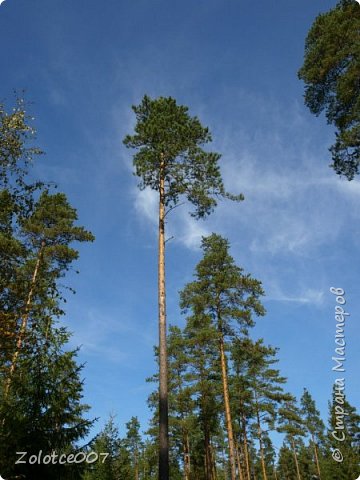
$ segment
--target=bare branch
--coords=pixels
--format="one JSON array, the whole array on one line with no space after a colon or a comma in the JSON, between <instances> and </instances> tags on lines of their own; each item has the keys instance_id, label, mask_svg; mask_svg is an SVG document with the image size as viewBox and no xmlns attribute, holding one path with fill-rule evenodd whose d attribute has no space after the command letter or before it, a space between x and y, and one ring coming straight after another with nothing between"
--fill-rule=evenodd
<instances>
[{"instance_id":1,"label":"bare branch","mask_svg":"<svg viewBox=\"0 0 360 480\"><path fill-rule=\"evenodd\" d=\"M185 202L180 202L182 203L177 204L172 207L171 207L165 212L164 219L167 215L167 214L174 210L176 208L185 204Z\"/></svg>"}]
</instances>

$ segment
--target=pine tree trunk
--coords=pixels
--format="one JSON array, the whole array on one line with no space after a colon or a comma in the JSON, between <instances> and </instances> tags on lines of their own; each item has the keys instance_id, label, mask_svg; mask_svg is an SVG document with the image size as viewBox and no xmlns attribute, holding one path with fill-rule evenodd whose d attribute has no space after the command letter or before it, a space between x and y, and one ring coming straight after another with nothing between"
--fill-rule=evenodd
<instances>
[{"instance_id":1,"label":"pine tree trunk","mask_svg":"<svg viewBox=\"0 0 360 480\"><path fill-rule=\"evenodd\" d=\"M139 480L139 466L138 455L138 451L136 448L134 458L134 471L135 469L134 476L134 480Z\"/></svg>"},{"instance_id":2,"label":"pine tree trunk","mask_svg":"<svg viewBox=\"0 0 360 480\"><path fill-rule=\"evenodd\" d=\"M236 457L238 469L239 475L240 480L244 480L242 468L240 457L239 446L237 445L235 445L236 451Z\"/></svg>"},{"instance_id":3,"label":"pine tree trunk","mask_svg":"<svg viewBox=\"0 0 360 480\"><path fill-rule=\"evenodd\" d=\"M243 417L243 422L244 428L243 426L244 444L244 452L246 468L247 480L251 480L250 466L250 462L248 448L247 439L246 420L244 414Z\"/></svg>"},{"instance_id":4,"label":"pine tree trunk","mask_svg":"<svg viewBox=\"0 0 360 480\"><path fill-rule=\"evenodd\" d=\"M315 441L314 439L314 435L312 435L312 441L314 446L314 450L315 460L317 471L319 479L320 480L321 480L321 473L319 461L318 454L317 446Z\"/></svg>"},{"instance_id":5,"label":"pine tree trunk","mask_svg":"<svg viewBox=\"0 0 360 480\"><path fill-rule=\"evenodd\" d=\"M159 480L169 480L169 451L168 428L168 379L166 329L166 304L165 281L165 185L164 162L164 155L161 155L160 168L159 199L159 213L158 276L158 297L159 319Z\"/></svg>"},{"instance_id":6,"label":"pine tree trunk","mask_svg":"<svg viewBox=\"0 0 360 480\"><path fill-rule=\"evenodd\" d=\"M301 480L300 472L299 467L297 456L295 445L294 439L291 440L291 441L294 457L296 467L297 475L297 479L300 480Z\"/></svg>"},{"instance_id":7,"label":"pine tree trunk","mask_svg":"<svg viewBox=\"0 0 360 480\"><path fill-rule=\"evenodd\" d=\"M216 460L215 455L214 448L212 444L210 442L210 447L211 465L211 476L212 480L217 480Z\"/></svg>"},{"instance_id":8,"label":"pine tree trunk","mask_svg":"<svg viewBox=\"0 0 360 480\"><path fill-rule=\"evenodd\" d=\"M278 478L275 463L273 466L274 475L274 479L277 480L278 480Z\"/></svg>"},{"instance_id":9,"label":"pine tree trunk","mask_svg":"<svg viewBox=\"0 0 360 480\"><path fill-rule=\"evenodd\" d=\"M236 480L236 470L234 442L231 413L230 406L228 383L227 372L226 358L224 348L224 340L222 334L219 342L220 356L221 366L223 386L224 401L225 411L226 424L228 440L229 448L229 458L231 470L231 480Z\"/></svg>"},{"instance_id":10,"label":"pine tree trunk","mask_svg":"<svg viewBox=\"0 0 360 480\"><path fill-rule=\"evenodd\" d=\"M33 296L38 273L41 261L42 252L45 245L44 240L42 242L37 255L37 259L34 270L27 299L25 306L24 313L21 319L21 324L17 338L16 349L12 357L11 363L7 380L6 381L4 391L4 397L6 398L8 394L11 384L11 380L15 370L17 361L23 342L27 327L28 320L29 318L30 308Z\"/></svg>"},{"instance_id":11,"label":"pine tree trunk","mask_svg":"<svg viewBox=\"0 0 360 480\"><path fill-rule=\"evenodd\" d=\"M210 438L209 434L205 428L204 439L205 459L205 476L206 480L213 480L213 479L212 456L210 442Z\"/></svg>"},{"instance_id":12,"label":"pine tree trunk","mask_svg":"<svg viewBox=\"0 0 360 480\"><path fill-rule=\"evenodd\" d=\"M187 432L184 432L183 437L183 451L184 471L184 480L190 480L190 472L191 468L190 463L190 454L189 441L189 437Z\"/></svg>"},{"instance_id":13,"label":"pine tree trunk","mask_svg":"<svg viewBox=\"0 0 360 480\"><path fill-rule=\"evenodd\" d=\"M256 392L254 391L255 400L256 404L256 409L257 423L258 433L260 452L261 461L263 476L263 480L267 480L266 468L265 463L264 452L262 438L262 432L260 420L257 398Z\"/></svg>"}]
</instances>

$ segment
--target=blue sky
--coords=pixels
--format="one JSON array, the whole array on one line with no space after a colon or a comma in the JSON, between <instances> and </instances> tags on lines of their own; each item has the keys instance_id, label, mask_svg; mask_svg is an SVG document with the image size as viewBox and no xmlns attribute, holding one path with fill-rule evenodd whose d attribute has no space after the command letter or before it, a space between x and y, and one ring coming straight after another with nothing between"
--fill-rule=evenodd
<instances>
[{"instance_id":1,"label":"blue sky","mask_svg":"<svg viewBox=\"0 0 360 480\"><path fill-rule=\"evenodd\" d=\"M193 270L202 255L199 248L201 236L215 231L230 239L231 252L238 264L264 284L267 315L259 320L252 334L279 348L280 369L289 380L288 389L299 397L306 386L312 393L325 418L334 374L331 370L335 344L335 297L328 291L331 286L344 288L350 317L346 326L346 390L351 404L359 406L359 285L360 179L351 182L338 178L330 168L328 148L333 140L333 132L323 117L314 118L303 105L303 86L296 73L302 63L305 36L316 14L335 6L335 1L321 0L259 0L172 0L75 1L65 0L6 0L0 7L0 32L1 98L11 102L13 89L25 89L38 132L37 143L48 153L36 163L36 176L56 181L78 210L80 222L96 234L96 243L80 247L79 276L72 275L67 280L78 292L67 301L65 322L74 333L72 345L82 345L79 359L85 363L85 401L92 405L91 415L101 417L93 433L100 429L110 412L115 413L122 432L124 423L137 414L145 430L149 414L145 401L152 387L143 380L154 373L153 345L157 343L157 302L156 197L149 191L139 192L132 171L132 154L121 145L124 135L133 131L134 118L130 105L139 103L145 92L151 96L173 96L210 128L214 140L211 148L222 153L221 168L227 190L244 193L245 201L238 205L223 201L209 220L196 222L188 214L188 206L179 207L169 219L168 234L175 238L168 243L167 262L168 322L184 326L178 306L178 291L192 278Z\"/></svg>"}]
</instances>

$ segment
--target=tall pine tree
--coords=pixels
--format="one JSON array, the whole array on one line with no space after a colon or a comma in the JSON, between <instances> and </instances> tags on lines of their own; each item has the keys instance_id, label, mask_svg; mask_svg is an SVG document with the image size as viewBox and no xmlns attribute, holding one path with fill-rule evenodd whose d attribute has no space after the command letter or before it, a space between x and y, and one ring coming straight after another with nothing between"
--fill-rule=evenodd
<instances>
[{"instance_id":1,"label":"tall pine tree","mask_svg":"<svg viewBox=\"0 0 360 480\"><path fill-rule=\"evenodd\" d=\"M168 372L167 367L166 316L165 263L165 217L169 211L178 205L181 197L185 197L195 208L193 215L197 219L207 216L217 204L217 198L226 197L235 200L242 200L242 195L232 196L225 191L218 164L220 157L219 153L207 152L202 148L212 139L208 128L202 126L197 117L191 117L188 112L188 108L177 104L175 99L160 97L154 100L145 95L140 105L132 107L136 117L135 134L126 136L123 142L126 146L137 150L134 159L135 174L141 178L139 188L149 187L157 192L159 196L158 261L159 346L159 480L169 480L168 410Z\"/></svg>"},{"instance_id":2,"label":"tall pine tree","mask_svg":"<svg viewBox=\"0 0 360 480\"><path fill-rule=\"evenodd\" d=\"M224 405L231 472L231 479L236 480L236 457L232 418L230 404L228 380L228 365L226 353L226 342L228 338L233 338L236 330L240 332L247 333L248 328L254 324L253 315L264 315L264 309L259 299L263 294L261 283L250 276L244 274L242 269L236 265L229 253L229 242L216 233L202 239L203 258L196 267L195 281L186 285L181 294L181 308L190 310L193 316L209 320L213 325L219 353L222 381Z\"/></svg>"}]
</instances>

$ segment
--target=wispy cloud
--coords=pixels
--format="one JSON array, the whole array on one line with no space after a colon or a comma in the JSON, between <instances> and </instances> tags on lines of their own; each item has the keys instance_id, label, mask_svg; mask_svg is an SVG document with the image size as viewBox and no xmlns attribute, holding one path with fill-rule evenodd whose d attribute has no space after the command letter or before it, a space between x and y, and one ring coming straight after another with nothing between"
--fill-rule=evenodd
<instances>
[{"instance_id":1,"label":"wispy cloud","mask_svg":"<svg viewBox=\"0 0 360 480\"><path fill-rule=\"evenodd\" d=\"M271 301L286 302L294 303L315 305L319 306L323 304L324 300L324 291L319 289L306 288L300 291L297 291L293 293L287 293L282 290L278 284L272 283L266 298Z\"/></svg>"},{"instance_id":2,"label":"wispy cloud","mask_svg":"<svg viewBox=\"0 0 360 480\"><path fill-rule=\"evenodd\" d=\"M158 196L157 192L149 188L143 189L145 190L134 189L133 193L135 205L135 209L139 215L144 217L154 228L157 224L158 214Z\"/></svg>"},{"instance_id":3,"label":"wispy cloud","mask_svg":"<svg viewBox=\"0 0 360 480\"><path fill-rule=\"evenodd\" d=\"M119 363L131 366L134 362L134 357L135 353L130 346L132 337L136 344L142 343L151 349L155 341L153 334L146 328L139 329L138 325L134 320L130 313L118 310L108 311L100 311L96 309L82 309L82 316L74 315L76 318L76 327L69 343L74 347L81 346L81 352L87 356L92 356L108 360L113 363ZM72 330L72 324L68 327Z\"/></svg>"},{"instance_id":4,"label":"wispy cloud","mask_svg":"<svg viewBox=\"0 0 360 480\"><path fill-rule=\"evenodd\" d=\"M202 221L197 221L188 213L189 205L179 205L179 208L174 210L168 217L166 232L167 238L179 243L190 249L197 249L200 245L202 236L207 236L210 232ZM135 209L140 218L144 218L148 225L152 225L154 233L157 231L158 217L158 194L153 189L147 188L143 190L138 189L133 191Z\"/></svg>"}]
</instances>

